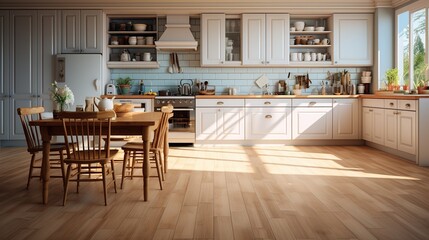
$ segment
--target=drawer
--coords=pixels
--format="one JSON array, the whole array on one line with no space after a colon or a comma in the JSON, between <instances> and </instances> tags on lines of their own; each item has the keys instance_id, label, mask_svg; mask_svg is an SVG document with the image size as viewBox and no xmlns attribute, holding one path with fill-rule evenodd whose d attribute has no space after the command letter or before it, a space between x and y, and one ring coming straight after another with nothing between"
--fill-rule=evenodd
<instances>
[{"instance_id":1,"label":"drawer","mask_svg":"<svg viewBox=\"0 0 429 240\"><path fill-rule=\"evenodd\" d=\"M398 109L405 110L411 110L415 111L416 109L416 104L417 106L416 100L398 100Z\"/></svg>"},{"instance_id":2,"label":"drawer","mask_svg":"<svg viewBox=\"0 0 429 240\"><path fill-rule=\"evenodd\" d=\"M196 107L244 107L244 99L224 99L221 98L217 99L196 99Z\"/></svg>"},{"instance_id":3,"label":"drawer","mask_svg":"<svg viewBox=\"0 0 429 240\"><path fill-rule=\"evenodd\" d=\"M384 99L363 99L362 104L362 106L369 107L385 108L384 107Z\"/></svg>"},{"instance_id":4,"label":"drawer","mask_svg":"<svg viewBox=\"0 0 429 240\"><path fill-rule=\"evenodd\" d=\"M245 106L248 107L287 107L291 106L291 99L245 99Z\"/></svg>"},{"instance_id":5,"label":"drawer","mask_svg":"<svg viewBox=\"0 0 429 240\"><path fill-rule=\"evenodd\" d=\"M295 107L332 107L332 99L293 99L292 102L292 106Z\"/></svg>"},{"instance_id":6,"label":"drawer","mask_svg":"<svg viewBox=\"0 0 429 240\"><path fill-rule=\"evenodd\" d=\"M392 99L385 99L384 102L384 108L393 109L397 109L398 107L398 100Z\"/></svg>"}]
</instances>

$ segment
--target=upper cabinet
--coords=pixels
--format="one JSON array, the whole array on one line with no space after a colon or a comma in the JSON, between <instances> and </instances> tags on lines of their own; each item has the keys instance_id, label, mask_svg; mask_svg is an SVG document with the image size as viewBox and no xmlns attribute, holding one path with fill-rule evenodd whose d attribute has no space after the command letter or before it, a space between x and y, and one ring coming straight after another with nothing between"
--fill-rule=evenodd
<instances>
[{"instance_id":1,"label":"upper cabinet","mask_svg":"<svg viewBox=\"0 0 429 240\"><path fill-rule=\"evenodd\" d=\"M159 68L159 64L157 60L157 53L154 42L158 39L158 33L157 29L158 23L158 18L154 15L107 15L109 24L107 38L108 45L107 62L107 68Z\"/></svg>"},{"instance_id":2,"label":"upper cabinet","mask_svg":"<svg viewBox=\"0 0 429 240\"><path fill-rule=\"evenodd\" d=\"M241 18L237 15L213 14L202 14L201 19L201 66L234 66L241 65Z\"/></svg>"},{"instance_id":3,"label":"upper cabinet","mask_svg":"<svg viewBox=\"0 0 429 240\"><path fill-rule=\"evenodd\" d=\"M243 65L262 65L260 66L269 65L281 65L289 63L289 14L242 14L243 22L243 46L242 53Z\"/></svg>"},{"instance_id":4,"label":"upper cabinet","mask_svg":"<svg viewBox=\"0 0 429 240\"><path fill-rule=\"evenodd\" d=\"M372 53L373 49L373 14L334 14L333 16L334 22L334 65L367 65L369 66L373 64L373 57Z\"/></svg>"},{"instance_id":5,"label":"upper cabinet","mask_svg":"<svg viewBox=\"0 0 429 240\"><path fill-rule=\"evenodd\" d=\"M102 53L102 10L62 10L62 31L61 36L62 40L62 53Z\"/></svg>"}]
</instances>

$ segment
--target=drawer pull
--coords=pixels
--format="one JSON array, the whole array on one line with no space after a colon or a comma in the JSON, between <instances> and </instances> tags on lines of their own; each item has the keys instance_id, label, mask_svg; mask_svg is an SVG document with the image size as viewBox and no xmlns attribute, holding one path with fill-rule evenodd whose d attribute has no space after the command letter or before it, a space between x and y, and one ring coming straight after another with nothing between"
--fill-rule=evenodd
<instances>
[{"instance_id":1,"label":"drawer pull","mask_svg":"<svg viewBox=\"0 0 429 240\"><path fill-rule=\"evenodd\" d=\"M373 112L373 109L369 109L369 112Z\"/></svg>"},{"instance_id":2,"label":"drawer pull","mask_svg":"<svg viewBox=\"0 0 429 240\"><path fill-rule=\"evenodd\" d=\"M394 103L392 102L388 104L391 106L394 106Z\"/></svg>"},{"instance_id":3,"label":"drawer pull","mask_svg":"<svg viewBox=\"0 0 429 240\"><path fill-rule=\"evenodd\" d=\"M271 105L271 102L266 101L265 103L264 101L264 105Z\"/></svg>"},{"instance_id":4,"label":"drawer pull","mask_svg":"<svg viewBox=\"0 0 429 240\"><path fill-rule=\"evenodd\" d=\"M272 115L266 115L265 118L267 119L271 119L272 117Z\"/></svg>"},{"instance_id":5,"label":"drawer pull","mask_svg":"<svg viewBox=\"0 0 429 240\"><path fill-rule=\"evenodd\" d=\"M220 101L216 103L218 104L216 105L223 105L225 103L221 101Z\"/></svg>"},{"instance_id":6,"label":"drawer pull","mask_svg":"<svg viewBox=\"0 0 429 240\"><path fill-rule=\"evenodd\" d=\"M315 102L309 102L309 106L310 104L312 106L318 104Z\"/></svg>"},{"instance_id":7,"label":"drawer pull","mask_svg":"<svg viewBox=\"0 0 429 240\"><path fill-rule=\"evenodd\" d=\"M405 106L406 108L410 108L411 106L408 102Z\"/></svg>"}]
</instances>

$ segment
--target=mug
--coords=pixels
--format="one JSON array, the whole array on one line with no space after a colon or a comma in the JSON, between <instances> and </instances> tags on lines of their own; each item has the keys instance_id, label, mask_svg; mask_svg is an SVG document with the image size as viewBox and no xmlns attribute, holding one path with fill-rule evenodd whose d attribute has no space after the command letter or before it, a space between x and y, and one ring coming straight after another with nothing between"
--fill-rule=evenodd
<instances>
[{"instance_id":1,"label":"mug","mask_svg":"<svg viewBox=\"0 0 429 240\"><path fill-rule=\"evenodd\" d=\"M330 44L330 40L326 38L321 41L322 45L329 45Z\"/></svg>"},{"instance_id":2,"label":"mug","mask_svg":"<svg viewBox=\"0 0 429 240\"><path fill-rule=\"evenodd\" d=\"M296 28L295 27L291 27L290 30L292 32L296 31Z\"/></svg>"},{"instance_id":3,"label":"mug","mask_svg":"<svg viewBox=\"0 0 429 240\"><path fill-rule=\"evenodd\" d=\"M359 84L358 87L358 93L360 94L364 94L365 86L363 84Z\"/></svg>"},{"instance_id":4,"label":"mug","mask_svg":"<svg viewBox=\"0 0 429 240\"><path fill-rule=\"evenodd\" d=\"M322 61L323 57L322 53L317 53L317 61Z\"/></svg>"},{"instance_id":5,"label":"mug","mask_svg":"<svg viewBox=\"0 0 429 240\"><path fill-rule=\"evenodd\" d=\"M311 61L316 61L317 59L317 54L313 52L312 54L311 52Z\"/></svg>"},{"instance_id":6,"label":"mug","mask_svg":"<svg viewBox=\"0 0 429 240\"><path fill-rule=\"evenodd\" d=\"M149 45L153 45L154 44L154 40L153 36L147 36L146 39L146 44Z\"/></svg>"},{"instance_id":7,"label":"mug","mask_svg":"<svg viewBox=\"0 0 429 240\"><path fill-rule=\"evenodd\" d=\"M151 53L144 53L143 56L143 61L151 61L152 60Z\"/></svg>"},{"instance_id":8,"label":"mug","mask_svg":"<svg viewBox=\"0 0 429 240\"><path fill-rule=\"evenodd\" d=\"M296 53L291 53L291 61L298 61L298 53L294 52Z\"/></svg>"},{"instance_id":9,"label":"mug","mask_svg":"<svg viewBox=\"0 0 429 240\"><path fill-rule=\"evenodd\" d=\"M326 60L327 54L325 53L323 54L322 55L322 61L325 61Z\"/></svg>"},{"instance_id":10,"label":"mug","mask_svg":"<svg viewBox=\"0 0 429 240\"><path fill-rule=\"evenodd\" d=\"M298 61L303 61L303 54L302 53L298 53Z\"/></svg>"},{"instance_id":11,"label":"mug","mask_svg":"<svg viewBox=\"0 0 429 240\"><path fill-rule=\"evenodd\" d=\"M290 39L290 45L295 45L295 39Z\"/></svg>"},{"instance_id":12,"label":"mug","mask_svg":"<svg viewBox=\"0 0 429 240\"><path fill-rule=\"evenodd\" d=\"M315 39L314 38L313 43L316 45L320 44L320 39Z\"/></svg>"},{"instance_id":13,"label":"mug","mask_svg":"<svg viewBox=\"0 0 429 240\"><path fill-rule=\"evenodd\" d=\"M304 54L304 61L311 61L311 54L308 52Z\"/></svg>"}]
</instances>

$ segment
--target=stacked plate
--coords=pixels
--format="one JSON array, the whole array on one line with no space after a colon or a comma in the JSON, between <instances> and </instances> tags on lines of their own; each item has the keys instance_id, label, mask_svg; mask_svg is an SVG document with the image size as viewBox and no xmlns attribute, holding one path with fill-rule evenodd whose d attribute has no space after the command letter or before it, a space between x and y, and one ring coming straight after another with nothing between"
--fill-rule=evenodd
<instances>
[{"instance_id":1,"label":"stacked plate","mask_svg":"<svg viewBox=\"0 0 429 240\"><path fill-rule=\"evenodd\" d=\"M372 78L371 76L371 72L369 71L363 71L362 74L361 79L361 83L371 83Z\"/></svg>"}]
</instances>

